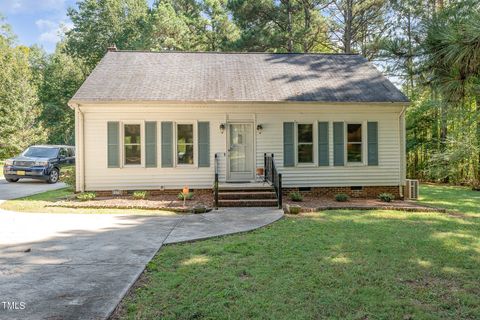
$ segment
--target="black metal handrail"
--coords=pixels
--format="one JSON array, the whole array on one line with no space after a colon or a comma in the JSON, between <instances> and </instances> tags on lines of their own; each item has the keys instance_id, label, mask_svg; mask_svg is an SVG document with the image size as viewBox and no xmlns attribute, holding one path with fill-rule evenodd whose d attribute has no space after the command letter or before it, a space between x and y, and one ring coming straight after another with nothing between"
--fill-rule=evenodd
<instances>
[{"instance_id":1,"label":"black metal handrail","mask_svg":"<svg viewBox=\"0 0 480 320\"><path fill-rule=\"evenodd\" d=\"M282 207L282 174L278 172L275 163L274 158L274 154L268 155L264 152L264 181L270 183L274 188L277 198L278 207L281 209Z\"/></svg>"},{"instance_id":2,"label":"black metal handrail","mask_svg":"<svg viewBox=\"0 0 480 320\"><path fill-rule=\"evenodd\" d=\"M215 154L214 161L214 186L213 184L214 192L214 196L215 210L218 210L218 203L219 183L218 178L219 180L218 167L218 154Z\"/></svg>"}]
</instances>

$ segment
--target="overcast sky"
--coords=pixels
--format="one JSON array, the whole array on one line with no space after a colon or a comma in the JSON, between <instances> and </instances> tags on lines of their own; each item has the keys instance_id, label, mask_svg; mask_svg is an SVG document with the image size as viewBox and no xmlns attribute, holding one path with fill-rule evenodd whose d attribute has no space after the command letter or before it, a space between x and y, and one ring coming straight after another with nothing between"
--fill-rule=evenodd
<instances>
[{"instance_id":1,"label":"overcast sky","mask_svg":"<svg viewBox=\"0 0 480 320\"><path fill-rule=\"evenodd\" d=\"M12 27L13 31L18 36L18 43L29 46L35 44L42 46L48 52L53 52L63 30L71 28L72 24L66 15L68 7L76 7L77 0L0 0L0 13ZM154 0L148 0L150 4Z\"/></svg>"}]
</instances>

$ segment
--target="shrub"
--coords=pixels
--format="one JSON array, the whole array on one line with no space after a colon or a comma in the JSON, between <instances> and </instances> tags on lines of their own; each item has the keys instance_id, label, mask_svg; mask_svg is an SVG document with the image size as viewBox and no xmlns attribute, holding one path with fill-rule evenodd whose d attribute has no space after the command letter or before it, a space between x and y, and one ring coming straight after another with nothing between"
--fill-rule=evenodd
<instances>
[{"instance_id":1,"label":"shrub","mask_svg":"<svg viewBox=\"0 0 480 320\"><path fill-rule=\"evenodd\" d=\"M339 202L345 202L349 200L349 196L347 194L341 193L340 194L336 194L335 196L335 200Z\"/></svg>"},{"instance_id":2,"label":"shrub","mask_svg":"<svg viewBox=\"0 0 480 320\"><path fill-rule=\"evenodd\" d=\"M148 196L148 192L146 191L134 191L132 195L132 196L135 200L139 200L146 199Z\"/></svg>"},{"instance_id":3,"label":"shrub","mask_svg":"<svg viewBox=\"0 0 480 320\"><path fill-rule=\"evenodd\" d=\"M185 194L181 192L181 193L178 194L177 197L179 200L189 200L193 199L194 194L192 193L194 192L190 192L186 194Z\"/></svg>"},{"instance_id":4,"label":"shrub","mask_svg":"<svg viewBox=\"0 0 480 320\"><path fill-rule=\"evenodd\" d=\"M303 195L299 192L291 192L289 195L289 196L292 201L299 202L303 201Z\"/></svg>"},{"instance_id":5,"label":"shrub","mask_svg":"<svg viewBox=\"0 0 480 320\"><path fill-rule=\"evenodd\" d=\"M302 208L300 207L302 206L296 205L291 205L287 206L287 212L290 214L295 215L300 213Z\"/></svg>"},{"instance_id":6,"label":"shrub","mask_svg":"<svg viewBox=\"0 0 480 320\"><path fill-rule=\"evenodd\" d=\"M198 205L193 208L193 213L196 214L206 213L207 211L207 207L203 205Z\"/></svg>"},{"instance_id":7,"label":"shrub","mask_svg":"<svg viewBox=\"0 0 480 320\"><path fill-rule=\"evenodd\" d=\"M94 200L96 197L96 193L94 192L85 192L76 195L76 198L81 201L85 201Z\"/></svg>"},{"instance_id":8,"label":"shrub","mask_svg":"<svg viewBox=\"0 0 480 320\"><path fill-rule=\"evenodd\" d=\"M475 180L471 182L473 192L474 191L480 191L480 180Z\"/></svg>"},{"instance_id":9,"label":"shrub","mask_svg":"<svg viewBox=\"0 0 480 320\"><path fill-rule=\"evenodd\" d=\"M382 193L378 195L378 198L383 202L390 202L395 199L394 195L393 195L389 193Z\"/></svg>"},{"instance_id":10,"label":"shrub","mask_svg":"<svg viewBox=\"0 0 480 320\"><path fill-rule=\"evenodd\" d=\"M60 180L66 184L70 187L75 188L76 184L76 178L75 169L74 167L71 167L67 168L61 169Z\"/></svg>"}]
</instances>

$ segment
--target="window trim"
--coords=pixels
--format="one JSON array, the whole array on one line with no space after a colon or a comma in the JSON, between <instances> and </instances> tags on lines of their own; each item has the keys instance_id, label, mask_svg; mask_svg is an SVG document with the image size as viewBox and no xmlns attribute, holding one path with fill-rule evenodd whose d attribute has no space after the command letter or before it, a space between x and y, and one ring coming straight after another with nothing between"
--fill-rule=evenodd
<instances>
[{"instance_id":1,"label":"window trim","mask_svg":"<svg viewBox=\"0 0 480 320\"><path fill-rule=\"evenodd\" d=\"M130 120L128 121L119 121L121 134L121 151L120 149L121 157L121 167L126 168L145 168L145 147L144 124L145 121L139 120ZM141 160L140 164L126 164L125 161L125 125L140 125L140 150Z\"/></svg>"},{"instance_id":2,"label":"window trim","mask_svg":"<svg viewBox=\"0 0 480 320\"><path fill-rule=\"evenodd\" d=\"M317 157L317 145L318 143L316 135L317 135L317 126L318 125L314 124L319 122L299 122L295 121L294 131L295 155L295 166L298 167L316 167ZM299 162L298 155L298 148L300 144L299 142L298 125L304 125L304 124L308 125L312 125L312 162ZM303 144L308 144L306 143L300 143Z\"/></svg>"},{"instance_id":3,"label":"window trim","mask_svg":"<svg viewBox=\"0 0 480 320\"><path fill-rule=\"evenodd\" d=\"M174 166L175 167L183 168L181 167L192 168L192 167L196 168L198 167L198 163L197 159L198 155L197 127L197 121L195 120L187 121L189 120L184 120L180 121L173 121L174 127L173 132L174 138ZM178 154L177 152L178 148L178 125L192 125L193 135L193 164L184 164L178 163Z\"/></svg>"},{"instance_id":4,"label":"window trim","mask_svg":"<svg viewBox=\"0 0 480 320\"><path fill-rule=\"evenodd\" d=\"M364 121L348 121L350 122L345 121L344 124L344 162L346 166L366 166L365 151L366 150L365 145L366 122ZM360 124L361 126L361 143L360 141L361 149L361 161L359 162L354 162L348 161L348 125L351 124ZM357 142L352 142L352 144L360 144Z\"/></svg>"}]
</instances>

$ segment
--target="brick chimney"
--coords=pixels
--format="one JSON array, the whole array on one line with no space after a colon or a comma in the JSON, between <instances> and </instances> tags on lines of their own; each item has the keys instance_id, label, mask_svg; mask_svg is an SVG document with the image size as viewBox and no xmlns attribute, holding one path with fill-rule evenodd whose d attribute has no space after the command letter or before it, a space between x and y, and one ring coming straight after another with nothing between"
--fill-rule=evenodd
<instances>
[{"instance_id":1,"label":"brick chimney","mask_svg":"<svg viewBox=\"0 0 480 320\"><path fill-rule=\"evenodd\" d=\"M114 52L118 51L116 46L117 45L114 44L110 45L108 48L107 46L107 51L110 52Z\"/></svg>"}]
</instances>

